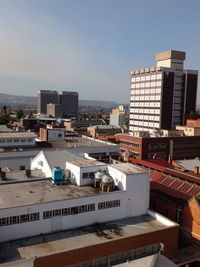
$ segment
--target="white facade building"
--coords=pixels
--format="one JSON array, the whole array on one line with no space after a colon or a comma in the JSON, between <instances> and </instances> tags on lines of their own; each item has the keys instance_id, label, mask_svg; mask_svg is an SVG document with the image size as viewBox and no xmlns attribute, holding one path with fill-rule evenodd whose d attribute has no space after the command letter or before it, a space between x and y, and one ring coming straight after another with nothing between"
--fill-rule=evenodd
<instances>
[{"instance_id":1,"label":"white facade building","mask_svg":"<svg viewBox=\"0 0 200 267\"><path fill-rule=\"evenodd\" d=\"M130 107L129 130L131 134L135 131L151 131L155 129L175 129L175 125L182 125L185 119L185 115L195 111L196 105L198 71L192 70L184 70L184 62L186 53L184 52L171 50L156 54L157 66L153 68L147 68L139 70L135 70L131 72L131 88Z\"/></svg>"},{"instance_id":2,"label":"white facade building","mask_svg":"<svg viewBox=\"0 0 200 267\"><path fill-rule=\"evenodd\" d=\"M0 133L0 148L13 147L22 147L27 146L31 147L35 146L35 137L36 137L34 133L28 132L11 132L7 133Z\"/></svg>"},{"instance_id":3,"label":"white facade building","mask_svg":"<svg viewBox=\"0 0 200 267\"><path fill-rule=\"evenodd\" d=\"M147 213L149 205L149 173L140 168L128 163L121 163L109 165L104 165L101 163L90 161L86 164L87 160L83 160L81 167L79 162L74 161L66 163L67 167L70 172L75 174L77 180L80 185L85 185L87 181L91 183L89 180L84 180L83 174L87 169L87 172L94 172L100 169L105 170L110 177L112 177L114 183L112 192L106 192L98 191L91 186L61 185L60 186L54 185L49 181L21 183L15 184L0 185L0 242L36 235L43 233L47 233L80 227L119 219L143 215Z\"/></svg>"}]
</instances>

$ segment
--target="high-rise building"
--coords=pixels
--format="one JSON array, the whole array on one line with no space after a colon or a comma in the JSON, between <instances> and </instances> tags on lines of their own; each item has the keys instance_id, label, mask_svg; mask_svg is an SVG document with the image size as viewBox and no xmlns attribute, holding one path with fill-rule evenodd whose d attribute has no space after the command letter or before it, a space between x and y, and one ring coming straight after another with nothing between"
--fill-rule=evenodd
<instances>
[{"instance_id":1,"label":"high-rise building","mask_svg":"<svg viewBox=\"0 0 200 267\"><path fill-rule=\"evenodd\" d=\"M129 130L130 134L136 131L150 131L156 129L175 129L175 125L182 125L185 121L185 115L195 111L196 105L197 84L198 74L198 70L184 70L183 67L186 53L184 52L171 50L156 54L157 66L153 68L147 68L139 70L135 70L131 72L131 86L130 109Z\"/></svg>"},{"instance_id":2,"label":"high-rise building","mask_svg":"<svg viewBox=\"0 0 200 267\"><path fill-rule=\"evenodd\" d=\"M62 91L62 92L47 90L40 90L38 94L38 113L51 115L56 114L53 116L58 116L58 113L61 117L64 116L70 117L73 116L77 116L78 114L78 93L76 92ZM48 109L47 110L47 105L48 105ZM51 105L48 104L53 104Z\"/></svg>"},{"instance_id":3,"label":"high-rise building","mask_svg":"<svg viewBox=\"0 0 200 267\"><path fill-rule=\"evenodd\" d=\"M38 113L43 114L47 114L47 104L53 103L51 104L56 104L60 103L58 101L58 93L57 91L45 90L40 90L38 93Z\"/></svg>"},{"instance_id":4,"label":"high-rise building","mask_svg":"<svg viewBox=\"0 0 200 267\"><path fill-rule=\"evenodd\" d=\"M77 116L78 114L78 96L79 96L77 92L63 91L59 94L60 99L59 102L62 106L63 115L68 117L69 116Z\"/></svg>"}]
</instances>

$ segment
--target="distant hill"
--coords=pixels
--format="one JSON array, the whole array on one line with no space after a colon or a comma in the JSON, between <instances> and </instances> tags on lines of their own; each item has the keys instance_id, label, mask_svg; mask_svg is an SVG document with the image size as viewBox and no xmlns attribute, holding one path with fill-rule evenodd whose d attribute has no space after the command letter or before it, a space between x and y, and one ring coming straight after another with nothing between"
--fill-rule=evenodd
<instances>
[{"instance_id":1,"label":"distant hill","mask_svg":"<svg viewBox=\"0 0 200 267\"><path fill-rule=\"evenodd\" d=\"M25 104L36 105L36 101L37 101L36 97L30 96L21 96L5 94L0 94L0 104L8 105L9 104Z\"/></svg>"},{"instance_id":2,"label":"distant hill","mask_svg":"<svg viewBox=\"0 0 200 267\"><path fill-rule=\"evenodd\" d=\"M5 105L10 105L14 107L17 106L26 106L35 107L36 109L37 101L37 97L31 96L23 96L4 94L0 94L0 106ZM79 106L90 107L95 107L110 108L114 108L118 106L119 104L119 103L112 101L106 101L88 100L79 100Z\"/></svg>"}]
</instances>

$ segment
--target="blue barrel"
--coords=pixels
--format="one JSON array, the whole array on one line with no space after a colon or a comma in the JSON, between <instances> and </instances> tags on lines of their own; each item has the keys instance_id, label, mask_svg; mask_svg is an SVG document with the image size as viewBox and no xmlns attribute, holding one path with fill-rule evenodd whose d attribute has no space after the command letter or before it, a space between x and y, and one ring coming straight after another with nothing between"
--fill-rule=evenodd
<instances>
[{"instance_id":1,"label":"blue barrel","mask_svg":"<svg viewBox=\"0 0 200 267\"><path fill-rule=\"evenodd\" d=\"M62 184L63 182L63 170L61 168L57 167L56 167L52 169L52 180L53 184Z\"/></svg>"}]
</instances>

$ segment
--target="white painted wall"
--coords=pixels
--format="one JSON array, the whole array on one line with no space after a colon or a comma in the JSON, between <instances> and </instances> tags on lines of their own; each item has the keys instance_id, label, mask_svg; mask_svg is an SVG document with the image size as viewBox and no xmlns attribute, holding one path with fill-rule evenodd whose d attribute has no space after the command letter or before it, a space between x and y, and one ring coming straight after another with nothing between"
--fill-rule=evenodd
<instances>
[{"instance_id":1,"label":"white painted wall","mask_svg":"<svg viewBox=\"0 0 200 267\"><path fill-rule=\"evenodd\" d=\"M65 130L59 130L53 129L49 129L48 132L48 141L63 141L65 138ZM59 136L60 135L62 136Z\"/></svg>"},{"instance_id":2,"label":"white painted wall","mask_svg":"<svg viewBox=\"0 0 200 267\"><path fill-rule=\"evenodd\" d=\"M27 142L27 138L17 138L18 137L14 138L0 138L4 140L4 142L0 142L0 148L3 147L1 148L6 147L16 147L31 146L29 147L35 146L35 141L34 137L32 141L28 141ZM21 142L21 139L22 139L26 140L25 142ZM15 142L14 139L17 139L18 141L19 142Z\"/></svg>"},{"instance_id":3,"label":"white painted wall","mask_svg":"<svg viewBox=\"0 0 200 267\"><path fill-rule=\"evenodd\" d=\"M66 169L69 169L71 172L71 181L76 184L76 185L81 186L89 185L93 183L93 179L83 179L83 173L94 172L100 171L107 170L107 165L103 163L101 164L103 165L96 166L80 167L73 164L69 162L66 162Z\"/></svg>"},{"instance_id":4,"label":"white painted wall","mask_svg":"<svg viewBox=\"0 0 200 267\"><path fill-rule=\"evenodd\" d=\"M135 199L129 199L129 195L125 192L122 191L112 192L113 193L99 194L94 196L58 201L51 202L33 205L23 206L14 208L4 209L0 209L0 217L7 217L24 214L36 212L40 212L40 219L39 221L23 223L5 226L0 226L0 242L12 240L25 237L37 235L43 233L47 233L60 230L69 229L75 228L102 222L114 220L131 216L135 216L142 215L137 212L129 213L128 207L133 203ZM49 219L43 219L43 211L51 210L83 205L88 204L92 204L95 203L95 211L76 214L73 215L53 217ZM105 201L111 201L112 200L120 200L121 203L120 207L109 208L107 209L98 210L98 203Z\"/></svg>"},{"instance_id":5,"label":"white painted wall","mask_svg":"<svg viewBox=\"0 0 200 267\"><path fill-rule=\"evenodd\" d=\"M41 169L43 173L44 173L46 178L52 177L52 171L48 162L47 161L45 156L44 155L43 151L41 151L31 162L31 170L37 169Z\"/></svg>"},{"instance_id":6,"label":"white painted wall","mask_svg":"<svg viewBox=\"0 0 200 267\"><path fill-rule=\"evenodd\" d=\"M0 226L0 242L36 235L43 233L47 233L66 229L70 229L103 222L129 217L139 216L147 213L149 201L149 174L145 173L129 175L128 176L117 170L113 167L108 166L109 173L114 179L116 184L120 185L121 189L126 189L126 191L116 191L108 193L104 193L85 197L50 202L5 209L0 209L0 218L37 212L40 212L40 219L39 221L23 223L5 226ZM95 211L88 212L64 216L58 216L47 219L43 219L43 211L66 208L76 206L86 205L87 204L95 204ZM111 201L112 200L120 200L120 206L116 207L98 210L98 203L101 202ZM77 176L80 168L71 167ZM98 166L98 168L104 169L106 166ZM42 154L41 152L40 158L42 158Z\"/></svg>"}]
</instances>

